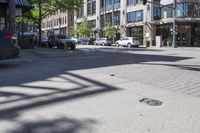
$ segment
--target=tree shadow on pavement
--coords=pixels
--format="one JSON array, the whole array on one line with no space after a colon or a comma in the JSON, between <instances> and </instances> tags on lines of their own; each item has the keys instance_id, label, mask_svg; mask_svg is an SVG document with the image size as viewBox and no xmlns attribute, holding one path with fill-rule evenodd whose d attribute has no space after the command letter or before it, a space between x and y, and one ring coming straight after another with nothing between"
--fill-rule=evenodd
<instances>
[{"instance_id":1,"label":"tree shadow on pavement","mask_svg":"<svg viewBox=\"0 0 200 133\"><path fill-rule=\"evenodd\" d=\"M169 64L155 63L143 63L141 64L150 65L154 65L167 66L177 68L183 70L194 71L199 72L200 70L200 65L191 65L177 64Z\"/></svg>"},{"instance_id":2,"label":"tree shadow on pavement","mask_svg":"<svg viewBox=\"0 0 200 133\"><path fill-rule=\"evenodd\" d=\"M0 99L0 120L12 121L22 115L24 112L29 110L56 104L63 102L67 103L71 101L89 98L92 96L102 95L108 93L113 93L122 89L107 84L107 81L99 81L80 75L72 73L71 71L88 69L104 67L109 67L121 65L134 64L140 64L148 62L161 62L159 61L168 62L175 62L177 61L190 59L192 58L186 57L166 56L147 54L133 54L116 51L111 52L98 50L94 50L90 53L78 53L76 57L74 53L66 58L60 58L60 54L58 58L47 59L42 57L40 61L27 62L27 64L23 62L22 64L17 63L17 68L15 68L15 64L9 64L5 66L0 66L0 97L3 99ZM9 133L42 133L43 129L48 131L48 127L59 131L54 133L65 133L59 129L64 129L66 133L75 133L79 129L83 127L79 121L67 119L60 119L52 121L41 121L33 124L31 123L21 123L20 129L15 129ZM68 127L66 126L60 127L59 123L70 124L72 125ZM50 78L57 78L60 80L53 80ZM58 86L52 86L55 82Z\"/></svg>"},{"instance_id":3,"label":"tree shadow on pavement","mask_svg":"<svg viewBox=\"0 0 200 133\"><path fill-rule=\"evenodd\" d=\"M6 133L68 133L87 132L91 132L92 130L92 126L97 123L96 122L95 120L89 120L91 119L81 121L81 120L70 119L65 117L61 118L53 120L48 120L32 121L23 121L25 122L18 121L18 125L20 125L19 127L12 130L8 130L8 132Z\"/></svg>"}]
</instances>

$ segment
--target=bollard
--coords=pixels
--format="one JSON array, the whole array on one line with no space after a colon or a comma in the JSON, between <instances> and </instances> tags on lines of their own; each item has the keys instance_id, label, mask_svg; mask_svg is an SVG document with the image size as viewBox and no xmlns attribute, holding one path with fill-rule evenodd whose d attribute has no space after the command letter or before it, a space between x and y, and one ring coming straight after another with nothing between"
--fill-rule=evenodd
<instances>
[{"instance_id":1,"label":"bollard","mask_svg":"<svg viewBox=\"0 0 200 133\"><path fill-rule=\"evenodd\" d=\"M64 44L64 50L66 51L68 49L68 45L66 44Z\"/></svg>"}]
</instances>

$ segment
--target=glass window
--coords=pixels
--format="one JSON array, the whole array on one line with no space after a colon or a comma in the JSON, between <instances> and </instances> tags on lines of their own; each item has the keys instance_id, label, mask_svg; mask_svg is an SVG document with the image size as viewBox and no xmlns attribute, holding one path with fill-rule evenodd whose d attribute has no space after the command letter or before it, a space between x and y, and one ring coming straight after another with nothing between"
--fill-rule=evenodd
<instances>
[{"instance_id":1,"label":"glass window","mask_svg":"<svg viewBox=\"0 0 200 133\"><path fill-rule=\"evenodd\" d=\"M92 4L92 14L95 14L96 12L96 1L93 1Z\"/></svg>"},{"instance_id":2,"label":"glass window","mask_svg":"<svg viewBox=\"0 0 200 133\"><path fill-rule=\"evenodd\" d=\"M88 15L91 14L91 3L88 3L87 6L87 13Z\"/></svg>"},{"instance_id":3,"label":"glass window","mask_svg":"<svg viewBox=\"0 0 200 133\"><path fill-rule=\"evenodd\" d=\"M172 18L173 14L173 9L168 7L164 7L163 9L162 7L162 17L165 18ZM167 5L170 6L172 7L172 5Z\"/></svg>"},{"instance_id":4,"label":"glass window","mask_svg":"<svg viewBox=\"0 0 200 133\"><path fill-rule=\"evenodd\" d=\"M127 0L127 5L130 6L128 5L133 5L134 4L134 0Z\"/></svg>"},{"instance_id":5,"label":"glass window","mask_svg":"<svg viewBox=\"0 0 200 133\"><path fill-rule=\"evenodd\" d=\"M0 30L5 30L5 18L4 17L0 17Z\"/></svg>"},{"instance_id":6,"label":"glass window","mask_svg":"<svg viewBox=\"0 0 200 133\"><path fill-rule=\"evenodd\" d=\"M111 0L106 0L106 5L112 5L112 2L114 1L114 4L119 4L120 2L120 0Z\"/></svg>"},{"instance_id":7,"label":"glass window","mask_svg":"<svg viewBox=\"0 0 200 133\"><path fill-rule=\"evenodd\" d=\"M134 22L138 22L143 21L143 10L138 10L140 11L136 11L128 13L128 23Z\"/></svg>"},{"instance_id":8,"label":"glass window","mask_svg":"<svg viewBox=\"0 0 200 133\"><path fill-rule=\"evenodd\" d=\"M186 2L182 3L178 3L177 5L176 14L177 12L177 17L181 18L182 17L191 17L195 18L200 16L200 4L196 3L189 2ZM173 16L173 10L171 8L165 7L163 8L162 9L162 17L165 18L172 18ZM172 5L168 5L171 6L172 8Z\"/></svg>"},{"instance_id":9,"label":"glass window","mask_svg":"<svg viewBox=\"0 0 200 133\"><path fill-rule=\"evenodd\" d=\"M160 20L161 18L161 8L159 7L155 7L154 10L154 20Z\"/></svg>"}]
</instances>

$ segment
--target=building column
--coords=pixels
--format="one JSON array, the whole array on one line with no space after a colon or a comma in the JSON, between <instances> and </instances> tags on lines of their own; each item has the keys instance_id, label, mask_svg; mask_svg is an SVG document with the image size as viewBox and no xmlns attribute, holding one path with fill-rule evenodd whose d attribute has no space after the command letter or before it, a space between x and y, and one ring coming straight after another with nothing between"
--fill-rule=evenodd
<instances>
[{"instance_id":1,"label":"building column","mask_svg":"<svg viewBox=\"0 0 200 133\"><path fill-rule=\"evenodd\" d=\"M101 17L101 13L100 0L96 0L96 31L97 29L96 37L97 39L100 38L100 30L101 26L100 21Z\"/></svg>"},{"instance_id":2,"label":"building column","mask_svg":"<svg viewBox=\"0 0 200 133\"><path fill-rule=\"evenodd\" d=\"M127 27L126 29L127 21L127 0L123 0L125 1L121 1L120 4L121 11L120 12L120 32L121 36L120 34L121 37L127 36Z\"/></svg>"},{"instance_id":3,"label":"building column","mask_svg":"<svg viewBox=\"0 0 200 133\"><path fill-rule=\"evenodd\" d=\"M154 4L150 3L148 3L146 7L145 7L143 11L144 19L143 34L144 34L143 45L148 46L153 46L155 45L156 31L156 26L157 25L153 24L154 18L153 16ZM153 2L153 0L149 0L152 2Z\"/></svg>"},{"instance_id":4,"label":"building column","mask_svg":"<svg viewBox=\"0 0 200 133\"><path fill-rule=\"evenodd\" d=\"M83 16L86 17L87 17L87 0L84 0L84 11Z\"/></svg>"}]
</instances>

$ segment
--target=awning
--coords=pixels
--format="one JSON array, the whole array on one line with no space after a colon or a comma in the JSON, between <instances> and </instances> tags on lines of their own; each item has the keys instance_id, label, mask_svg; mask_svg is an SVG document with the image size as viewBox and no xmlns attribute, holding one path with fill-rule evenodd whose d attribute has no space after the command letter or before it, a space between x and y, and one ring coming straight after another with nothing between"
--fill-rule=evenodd
<instances>
[{"instance_id":1,"label":"awning","mask_svg":"<svg viewBox=\"0 0 200 133\"><path fill-rule=\"evenodd\" d=\"M20 8L33 8L33 5L32 5L28 2L25 0L16 0L16 6ZM0 0L0 4L7 4L8 2L8 0Z\"/></svg>"}]
</instances>

